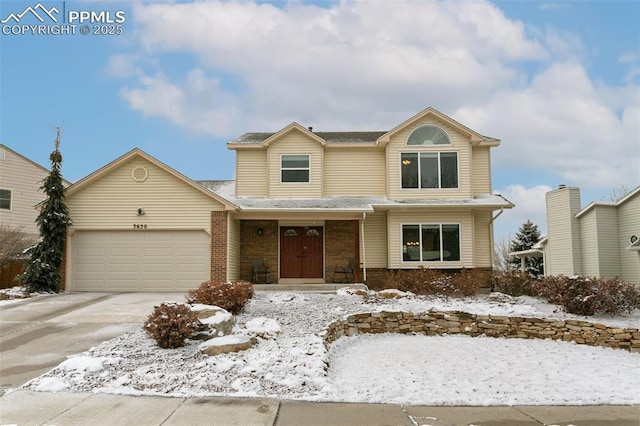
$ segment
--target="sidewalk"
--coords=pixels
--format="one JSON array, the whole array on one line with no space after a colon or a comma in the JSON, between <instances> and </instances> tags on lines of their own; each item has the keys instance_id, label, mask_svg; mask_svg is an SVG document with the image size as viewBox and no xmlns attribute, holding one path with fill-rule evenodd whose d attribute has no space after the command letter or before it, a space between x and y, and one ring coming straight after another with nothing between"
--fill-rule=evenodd
<instances>
[{"instance_id":1,"label":"sidewalk","mask_svg":"<svg viewBox=\"0 0 640 426\"><path fill-rule=\"evenodd\" d=\"M79 393L42 393L18 389L0 397L0 425L47 425L70 426L110 425L155 426L196 425L289 426L362 426L391 425L406 426L429 425L433 426L454 425L543 425L607 426L640 426L640 407L620 406L542 406L508 407L436 407L375 404L321 403L260 398L178 398Z\"/></svg>"}]
</instances>

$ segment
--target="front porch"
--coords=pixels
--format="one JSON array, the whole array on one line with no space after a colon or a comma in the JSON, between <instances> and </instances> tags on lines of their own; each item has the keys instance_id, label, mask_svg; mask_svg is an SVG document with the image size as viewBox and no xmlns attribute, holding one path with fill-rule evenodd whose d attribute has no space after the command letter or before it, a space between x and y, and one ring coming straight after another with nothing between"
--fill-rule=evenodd
<instances>
[{"instance_id":1,"label":"front porch","mask_svg":"<svg viewBox=\"0 0 640 426\"><path fill-rule=\"evenodd\" d=\"M360 264L360 220L325 220L293 221L267 220L240 220L239 269L240 279L264 286L265 291L276 285L279 291L289 286L311 288L316 285L318 291L335 291L338 285L362 282ZM268 273L254 274L254 264L255 260L262 260L268 269ZM338 271L347 267L351 258L355 267L352 272L342 273ZM290 235L294 241L294 245L289 242Z\"/></svg>"}]
</instances>

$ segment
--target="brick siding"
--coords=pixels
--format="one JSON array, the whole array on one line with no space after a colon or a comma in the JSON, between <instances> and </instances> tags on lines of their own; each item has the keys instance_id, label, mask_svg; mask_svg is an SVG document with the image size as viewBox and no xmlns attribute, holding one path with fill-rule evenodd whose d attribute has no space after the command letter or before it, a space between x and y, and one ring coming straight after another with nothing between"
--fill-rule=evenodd
<instances>
[{"instance_id":1,"label":"brick siding","mask_svg":"<svg viewBox=\"0 0 640 426\"><path fill-rule=\"evenodd\" d=\"M227 229L228 225L228 212L224 211L213 211L211 214L211 269L210 278L212 282L225 282L227 279L227 247L228 233Z\"/></svg>"},{"instance_id":2,"label":"brick siding","mask_svg":"<svg viewBox=\"0 0 640 426\"><path fill-rule=\"evenodd\" d=\"M274 220L242 220L240 224L240 279L246 281L252 281L252 259L263 259L265 263L269 268L271 272L269 279L273 282L276 282L279 276L278 253L278 247L279 231L278 222ZM261 229L261 235L258 233Z\"/></svg>"}]
</instances>

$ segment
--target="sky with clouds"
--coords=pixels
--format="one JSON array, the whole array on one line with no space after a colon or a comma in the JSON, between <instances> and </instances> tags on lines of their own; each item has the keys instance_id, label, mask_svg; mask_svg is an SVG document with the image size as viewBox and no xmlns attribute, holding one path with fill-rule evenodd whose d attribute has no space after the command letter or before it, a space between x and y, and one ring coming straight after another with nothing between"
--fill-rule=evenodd
<instances>
[{"instance_id":1,"label":"sky with clouds","mask_svg":"<svg viewBox=\"0 0 640 426\"><path fill-rule=\"evenodd\" d=\"M246 132L276 131L294 121L318 131L388 130L430 105L480 133L500 139L503 144L492 152L493 188L518 206L496 220L496 239L512 236L527 218L546 231L544 194L561 183L582 188L582 204L611 198L612 193L640 185L640 2L635 0L587 1L444 1L416 0L119 2L118 1L42 1L42 6L66 11L102 12L103 21L124 15L124 23L89 23L89 34L80 34L80 21L74 34L34 34L11 21L0 25L0 142L46 166L56 127L61 126L65 178L76 181L137 146L193 179L233 179L234 158L225 143ZM0 20L36 5L37 1L3 0L0 4ZM19 24L39 24L32 16L24 16Z\"/></svg>"}]
</instances>

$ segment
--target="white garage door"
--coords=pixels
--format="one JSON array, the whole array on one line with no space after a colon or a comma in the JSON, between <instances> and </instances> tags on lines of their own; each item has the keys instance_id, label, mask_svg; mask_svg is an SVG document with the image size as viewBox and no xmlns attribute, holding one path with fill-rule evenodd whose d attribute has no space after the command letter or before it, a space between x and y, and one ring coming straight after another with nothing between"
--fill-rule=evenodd
<instances>
[{"instance_id":1,"label":"white garage door","mask_svg":"<svg viewBox=\"0 0 640 426\"><path fill-rule=\"evenodd\" d=\"M79 231L74 234L72 241L72 251L70 285L71 291L181 291L197 288L200 283L209 279L210 251L210 237L203 231Z\"/></svg>"}]
</instances>

